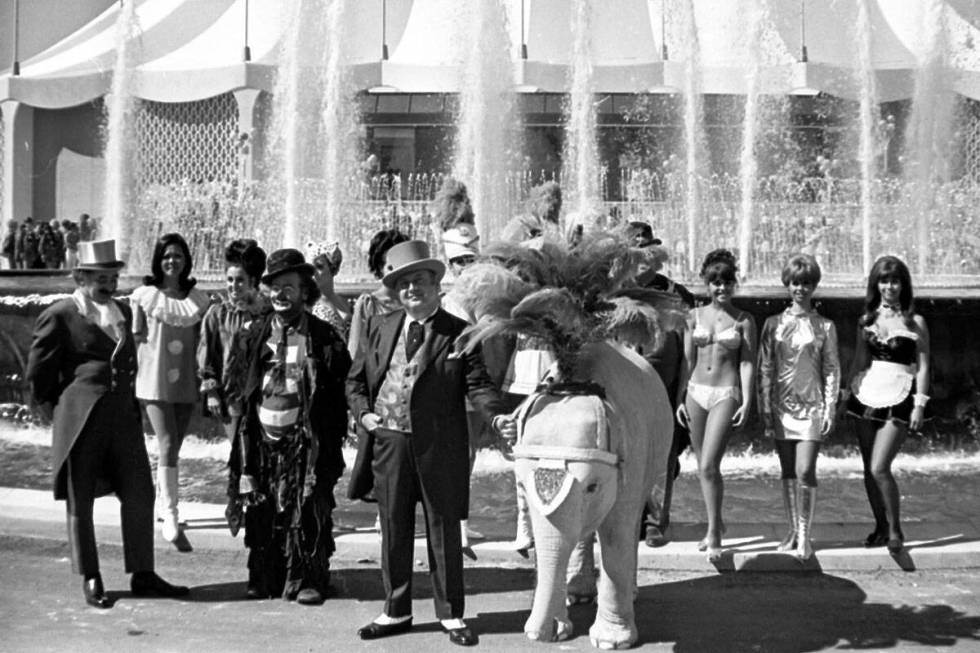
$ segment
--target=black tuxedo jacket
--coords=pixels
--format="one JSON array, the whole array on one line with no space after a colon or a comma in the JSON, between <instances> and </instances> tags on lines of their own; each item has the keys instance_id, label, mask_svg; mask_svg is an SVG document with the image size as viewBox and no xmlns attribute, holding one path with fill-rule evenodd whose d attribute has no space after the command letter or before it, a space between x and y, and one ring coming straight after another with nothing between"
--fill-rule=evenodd
<instances>
[{"instance_id":1,"label":"black tuxedo jacket","mask_svg":"<svg viewBox=\"0 0 980 653\"><path fill-rule=\"evenodd\" d=\"M464 519L467 515L469 499L469 458L465 396L469 396L474 405L485 413L488 420L505 410L500 395L488 374L479 347L469 354L458 354L454 347L457 338L468 324L440 308L433 317L425 339L416 356L420 369L410 400L413 448L420 480L435 509L448 518ZM395 347L399 345L406 313L402 309L386 315L372 317L368 323L365 344L355 359L347 381L348 404L357 421L361 437L357 461L352 472L349 494L350 498L363 498L373 487L370 449L374 441L360 426L360 416L373 411L378 392L385 378Z\"/></svg>"},{"instance_id":2,"label":"black tuxedo jacket","mask_svg":"<svg viewBox=\"0 0 980 653\"><path fill-rule=\"evenodd\" d=\"M132 438L143 438L134 384L137 367L136 350L132 335L132 313L127 305L114 300L124 316L124 324L120 330L121 340L117 343L96 324L81 314L72 297L55 303L40 314L36 322L27 368L27 376L35 402L52 415L52 466L55 496L58 500L67 498L65 462L74 444L84 429L89 428L88 415L99 400L113 402L120 411L133 411ZM106 494L114 488L99 483L99 494Z\"/></svg>"}]
</instances>

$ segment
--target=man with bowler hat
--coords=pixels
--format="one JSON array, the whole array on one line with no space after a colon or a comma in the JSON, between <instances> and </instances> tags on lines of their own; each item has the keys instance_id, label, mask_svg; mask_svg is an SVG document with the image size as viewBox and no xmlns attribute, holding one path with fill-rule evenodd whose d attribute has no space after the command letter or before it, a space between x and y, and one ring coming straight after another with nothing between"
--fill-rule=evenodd
<instances>
[{"instance_id":1,"label":"man with bowler hat","mask_svg":"<svg viewBox=\"0 0 980 653\"><path fill-rule=\"evenodd\" d=\"M463 621L464 595L460 521L467 517L469 498L468 436L465 400L467 396L503 436L517 437L513 420L496 414L504 411L499 394L487 373L479 347L468 354L459 352L455 341L468 324L440 307L440 282L445 273L445 264L431 257L426 242L413 239L389 249L382 284L395 290L403 308L368 320L366 345L357 355L348 378L347 391L351 411L366 434L361 446L372 446L374 489L379 508L383 550L382 571L386 600L383 613L357 632L362 639L375 639L408 631L412 625L411 585L414 557L414 525L416 505L421 500L425 515L429 564L436 615L452 643L465 646L476 644L476 637ZM353 470L351 485L373 471L364 465ZM359 451L358 460L370 458Z\"/></svg>"},{"instance_id":2,"label":"man with bowler hat","mask_svg":"<svg viewBox=\"0 0 980 653\"><path fill-rule=\"evenodd\" d=\"M55 498L66 500L73 570L84 577L83 592L87 604L100 608L112 607L101 578L93 519L94 498L114 491L120 501L125 570L131 573L131 591L136 596L178 597L188 594L188 588L167 583L154 572L153 527L154 489L134 385L137 366L130 307L114 299L122 261L116 259L114 240L79 243L79 258L73 272L77 287L72 296L50 306L37 318L26 372L35 401L52 421L52 462Z\"/></svg>"},{"instance_id":3,"label":"man with bowler hat","mask_svg":"<svg viewBox=\"0 0 980 653\"><path fill-rule=\"evenodd\" d=\"M344 340L332 326L308 311L321 294L314 279L315 269L296 248L276 250L268 258L266 274L261 278L273 310L235 334L228 363L228 401L245 406L240 428L244 465L237 492L246 506L245 523L245 545L249 548L247 598L276 597L306 605L320 604L329 594L330 557L335 549L332 531L333 489L344 468L342 446L347 427L347 408L344 386L351 362Z\"/></svg>"}]
</instances>

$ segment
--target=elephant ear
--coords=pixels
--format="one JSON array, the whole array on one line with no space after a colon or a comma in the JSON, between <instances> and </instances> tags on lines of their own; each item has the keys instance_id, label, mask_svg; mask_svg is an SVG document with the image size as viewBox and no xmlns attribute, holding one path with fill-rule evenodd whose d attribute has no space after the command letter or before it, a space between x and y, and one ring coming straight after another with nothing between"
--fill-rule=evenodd
<instances>
[{"instance_id":1,"label":"elephant ear","mask_svg":"<svg viewBox=\"0 0 980 653\"><path fill-rule=\"evenodd\" d=\"M563 468L538 467L533 470L534 493L530 493L530 499L535 502L542 515L547 516L554 512L565 500L575 480L573 475Z\"/></svg>"}]
</instances>

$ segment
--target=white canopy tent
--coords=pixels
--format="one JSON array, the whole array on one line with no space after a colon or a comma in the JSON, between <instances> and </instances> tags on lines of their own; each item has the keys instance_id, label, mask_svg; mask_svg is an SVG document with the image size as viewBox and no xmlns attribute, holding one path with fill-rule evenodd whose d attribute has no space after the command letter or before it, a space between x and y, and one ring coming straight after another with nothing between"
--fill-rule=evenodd
<instances>
[{"instance_id":1,"label":"white canopy tent","mask_svg":"<svg viewBox=\"0 0 980 653\"><path fill-rule=\"evenodd\" d=\"M754 65L761 75L763 93L786 94L805 88L845 97L857 97L858 4L867 1L872 61L880 101L912 96L915 73L937 43L941 45L953 91L980 100L980 2L949 0L944 3L945 29L929 44L926 13L930 4L922 0L836 0L832 3L798 0L681 0L611 0L595 7L590 38L596 93L667 92L682 86L686 57L698 56L699 87L704 94L746 93L746 77ZM138 60L133 91L138 97L163 102L186 102L245 88L272 92L285 20L282 0L138 0ZM347 64L353 67L359 88L415 93L456 92L460 87L459 5L455 0L359 0L348 7L350 42L343 45ZM0 72L0 101L12 100L36 107L57 108L77 105L106 94L110 88L120 6L115 2L88 23L20 63L19 76L9 66ZM516 91L562 92L567 90L572 43L570 23L573 3L568 0L502 0L508 16ZM748 20L757 5L764 8L759 41L751 41ZM693 6L694 30L689 32L685 6ZM304 64L315 65L320 52L313 49ZM382 60L382 44L388 45L389 59ZM21 32L40 28L20 23ZM526 44L527 59L521 59L521 43Z\"/></svg>"}]
</instances>

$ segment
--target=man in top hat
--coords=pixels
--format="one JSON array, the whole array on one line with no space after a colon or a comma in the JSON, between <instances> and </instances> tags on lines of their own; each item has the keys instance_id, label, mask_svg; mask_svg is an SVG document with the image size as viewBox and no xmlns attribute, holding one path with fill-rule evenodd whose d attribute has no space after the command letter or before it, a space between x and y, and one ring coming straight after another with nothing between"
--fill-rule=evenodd
<instances>
[{"instance_id":1,"label":"man in top hat","mask_svg":"<svg viewBox=\"0 0 980 653\"><path fill-rule=\"evenodd\" d=\"M132 574L131 589L134 595L172 597L187 595L188 587L170 585L154 572L153 528L154 489L134 384L137 366L130 307L114 299L122 261L116 259L114 240L79 243L79 259L72 273L77 286L72 296L48 307L37 319L26 373L35 401L52 421L52 463L55 499L66 499L73 571L84 576L83 591L87 603L98 608L110 608L112 603L105 593L101 577L93 520L94 498L114 491L120 502L125 568Z\"/></svg>"},{"instance_id":2,"label":"man in top hat","mask_svg":"<svg viewBox=\"0 0 980 653\"><path fill-rule=\"evenodd\" d=\"M268 257L266 274L261 278L273 310L235 334L228 363L229 401L244 406L241 426L244 467L237 486L240 498L247 505L245 517L245 545L249 548L247 598L279 597L305 605L321 604L331 590L329 583L330 557L335 549L332 530L333 489L344 468L342 445L347 430L347 407L344 388L351 361L344 341L334 328L308 311L321 294L314 278L316 270L297 249L277 249Z\"/></svg>"},{"instance_id":3,"label":"man in top hat","mask_svg":"<svg viewBox=\"0 0 980 653\"><path fill-rule=\"evenodd\" d=\"M469 498L468 436L464 396L468 396L503 435L517 437L514 422L497 414L504 410L499 394L487 373L479 348L468 354L459 352L454 342L468 324L440 308L440 284L446 265L430 256L426 242L415 240L398 244L388 251L382 283L396 291L403 308L368 320L366 344L356 357L347 382L348 402L358 423L373 439L374 492L379 506L383 555L382 570L386 599L383 613L357 632L362 639L373 639L408 631L412 625L411 585L414 557L414 524L416 503L423 502L435 613L454 645L474 645L477 639L463 621L464 604L460 521L467 517ZM366 470L355 469L350 484L355 485Z\"/></svg>"},{"instance_id":4,"label":"man in top hat","mask_svg":"<svg viewBox=\"0 0 980 653\"><path fill-rule=\"evenodd\" d=\"M687 308L694 308L696 298L687 288L659 272L663 262L668 255L660 239L654 237L651 226L647 222L635 221L628 223L626 230L627 240L632 246L647 250L650 254L649 260L639 265L634 280L637 286L677 295ZM667 476L664 489L655 488L646 502L644 513L644 540L648 547L659 547L668 543L667 530L669 525L673 483L679 472L679 455L690 442L688 431L675 419L674 432ZM670 331L665 334L663 345L659 350L640 352L659 374L667 389L672 408L676 412L677 388L683 356L683 334L676 331Z\"/></svg>"}]
</instances>

